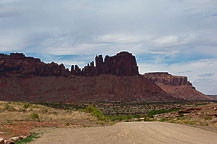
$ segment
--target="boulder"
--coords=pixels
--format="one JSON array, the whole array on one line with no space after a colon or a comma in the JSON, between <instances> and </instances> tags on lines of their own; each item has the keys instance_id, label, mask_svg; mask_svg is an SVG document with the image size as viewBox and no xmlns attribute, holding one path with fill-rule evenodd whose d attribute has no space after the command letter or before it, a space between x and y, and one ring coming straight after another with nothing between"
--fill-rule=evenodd
<instances>
[{"instance_id":1,"label":"boulder","mask_svg":"<svg viewBox=\"0 0 217 144\"><path fill-rule=\"evenodd\" d=\"M4 139L0 137L0 144L5 144Z\"/></svg>"}]
</instances>

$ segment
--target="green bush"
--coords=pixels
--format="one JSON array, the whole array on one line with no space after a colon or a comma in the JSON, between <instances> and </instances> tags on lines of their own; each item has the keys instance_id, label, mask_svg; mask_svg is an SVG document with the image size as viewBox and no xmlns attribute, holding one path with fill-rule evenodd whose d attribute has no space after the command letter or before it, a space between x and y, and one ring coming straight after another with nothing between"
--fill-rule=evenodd
<instances>
[{"instance_id":1,"label":"green bush","mask_svg":"<svg viewBox=\"0 0 217 144\"><path fill-rule=\"evenodd\" d=\"M102 111L92 106L88 106L87 109L86 107L84 111L90 113L94 116L99 120L107 120L107 117L103 115Z\"/></svg>"},{"instance_id":2,"label":"green bush","mask_svg":"<svg viewBox=\"0 0 217 144\"><path fill-rule=\"evenodd\" d=\"M39 115L36 113L31 113L30 116L33 120L38 120L39 119Z\"/></svg>"},{"instance_id":3,"label":"green bush","mask_svg":"<svg viewBox=\"0 0 217 144\"><path fill-rule=\"evenodd\" d=\"M26 109L31 105L29 103L25 103L23 107Z\"/></svg>"},{"instance_id":4,"label":"green bush","mask_svg":"<svg viewBox=\"0 0 217 144\"><path fill-rule=\"evenodd\" d=\"M151 119L152 118L155 116L153 115L165 113L174 112L179 110L181 109L161 109L157 110L155 109L150 111L149 110L148 115Z\"/></svg>"},{"instance_id":5,"label":"green bush","mask_svg":"<svg viewBox=\"0 0 217 144\"><path fill-rule=\"evenodd\" d=\"M179 113L179 117L184 117L184 114L183 113Z\"/></svg>"},{"instance_id":6,"label":"green bush","mask_svg":"<svg viewBox=\"0 0 217 144\"><path fill-rule=\"evenodd\" d=\"M71 124L68 122L67 121L66 126L69 126Z\"/></svg>"},{"instance_id":7,"label":"green bush","mask_svg":"<svg viewBox=\"0 0 217 144\"><path fill-rule=\"evenodd\" d=\"M143 118L144 116L144 121L152 121L148 115L144 115Z\"/></svg>"},{"instance_id":8,"label":"green bush","mask_svg":"<svg viewBox=\"0 0 217 144\"><path fill-rule=\"evenodd\" d=\"M31 133L31 136L30 136L25 139L20 140L15 143L18 144L25 144L30 142L34 140L35 139L40 138L39 134L35 133Z\"/></svg>"},{"instance_id":9,"label":"green bush","mask_svg":"<svg viewBox=\"0 0 217 144\"><path fill-rule=\"evenodd\" d=\"M118 116L108 116L109 119L113 121L120 121L124 120L128 121L132 119L133 118L135 118L135 116L131 115L122 115Z\"/></svg>"}]
</instances>

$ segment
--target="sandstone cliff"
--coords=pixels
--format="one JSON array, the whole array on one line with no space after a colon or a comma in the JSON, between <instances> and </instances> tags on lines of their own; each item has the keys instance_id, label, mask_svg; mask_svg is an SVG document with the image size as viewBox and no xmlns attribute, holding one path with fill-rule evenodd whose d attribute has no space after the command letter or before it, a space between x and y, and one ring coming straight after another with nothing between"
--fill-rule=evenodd
<instances>
[{"instance_id":1,"label":"sandstone cliff","mask_svg":"<svg viewBox=\"0 0 217 144\"><path fill-rule=\"evenodd\" d=\"M27 57L22 54L17 53L13 53L9 55L0 54L0 100L17 101L46 102L53 102L57 103L60 102L64 103L108 101L121 101L125 102L130 101L144 102L175 101L179 101L180 99L175 98L166 93L158 86L142 76L138 72L138 68L135 57L131 54L127 52L122 52L112 57L106 56L104 60L101 55L95 58L95 65L93 61L87 66L81 69L77 66L72 66L71 71L65 68L63 64L59 65L55 63L46 64L37 59L31 57Z\"/></svg>"},{"instance_id":2,"label":"sandstone cliff","mask_svg":"<svg viewBox=\"0 0 217 144\"><path fill-rule=\"evenodd\" d=\"M9 55L0 54L0 75L4 75L15 74L23 77L30 76L62 76L66 77L71 75L84 76L97 76L103 74L110 74L120 76L132 76L139 75L138 68L135 57L131 53L125 52L122 52L112 57L106 56L104 61L102 55L98 56L96 56L95 60L95 64L92 62L86 66L82 69L81 69L76 65L72 65L71 70L71 71L65 68L63 64L59 65L53 62L49 64L42 63L40 59L38 59L31 57L26 57L24 54L20 53L12 53Z\"/></svg>"},{"instance_id":3,"label":"sandstone cliff","mask_svg":"<svg viewBox=\"0 0 217 144\"><path fill-rule=\"evenodd\" d=\"M23 77L34 76L69 76L70 74L69 70L65 68L63 64L59 65L53 62L49 64L44 64L46 63L41 62L41 60L36 58L30 57L26 57L24 54L20 53L12 53L9 55L0 54L0 75L3 76L7 76L12 74L15 75Z\"/></svg>"},{"instance_id":4,"label":"sandstone cliff","mask_svg":"<svg viewBox=\"0 0 217 144\"><path fill-rule=\"evenodd\" d=\"M74 75L83 76L97 76L103 74L110 74L120 76L132 76L139 75L138 68L135 57L131 53L125 52L121 52L116 55L111 57L110 56L106 56L104 61L102 55L96 56L95 61L96 66L94 66L94 62L92 62L86 66L81 70L77 65L72 65L71 69L71 73Z\"/></svg>"},{"instance_id":5,"label":"sandstone cliff","mask_svg":"<svg viewBox=\"0 0 217 144\"><path fill-rule=\"evenodd\" d=\"M173 96L178 98L182 98L186 100L208 100L211 98L196 90L188 80L187 77L183 76L174 76L166 72L157 72L155 73L146 73L144 76L144 77L149 79L156 84L162 89L169 94Z\"/></svg>"}]
</instances>

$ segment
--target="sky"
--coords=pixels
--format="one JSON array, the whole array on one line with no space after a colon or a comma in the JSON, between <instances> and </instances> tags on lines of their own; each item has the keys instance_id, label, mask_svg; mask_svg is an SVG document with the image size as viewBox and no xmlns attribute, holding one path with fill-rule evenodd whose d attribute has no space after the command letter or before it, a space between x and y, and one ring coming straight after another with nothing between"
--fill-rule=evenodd
<instances>
[{"instance_id":1,"label":"sky","mask_svg":"<svg viewBox=\"0 0 217 144\"><path fill-rule=\"evenodd\" d=\"M0 53L22 52L26 55L40 58L47 63L53 61L59 63L64 63L67 68L73 64L77 64L82 67L94 59L95 55L114 55L121 51L128 51L135 55L139 66L139 70L141 74L148 72L168 72L174 75L180 75L187 76L196 88L203 93L212 95L217 94L217 0L78 0L0 0Z\"/></svg>"}]
</instances>

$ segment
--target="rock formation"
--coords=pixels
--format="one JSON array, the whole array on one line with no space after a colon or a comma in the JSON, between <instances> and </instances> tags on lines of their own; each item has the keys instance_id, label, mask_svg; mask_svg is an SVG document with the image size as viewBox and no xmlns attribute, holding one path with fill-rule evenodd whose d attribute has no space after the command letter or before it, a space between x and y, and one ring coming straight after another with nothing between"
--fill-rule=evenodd
<instances>
[{"instance_id":1,"label":"rock formation","mask_svg":"<svg viewBox=\"0 0 217 144\"><path fill-rule=\"evenodd\" d=\"M174 76L166 72L157 72L155 73L147 73L143 76L148 79L149 79L156 84L162 89L169 94L173 96L178 98L182 98L186 100L207 100L211 98L207 96L196 90L188 80L187 77L183 76Z\"/></svg>"},{"instance_id":2,"label":"rock formation","mask_svg":"<svg viewBox=\"0 0 217 144\"><path fill-rule=\"evenodd\" d=\"M48 64L44 63L39 59L31 57L27 57L23 54L19 53L13 53L9 55L0 54L0 100L17 101L46 102L63 102L71 103L76 102L121 101L157 102L162 101L166 102L171 101L179 101L184 99L188 100L197 99L206 99L207 97L193 88L191 83L187 81L187 77L175 77L166 73L159 73L145 74L145 76L139 75L138 68L135 57L131 53L125 52L121 52L114 56L107 56L103 59L102 55L96 56L95 61L90 63L81 70L76 64L71 67L71 71L65 68L63 64L59 65L53 62Z\"/></svg>"},{"instance_id":3,"label":"rock formation","mask_svg":"<svg viewBox=\"0 0 217 144\"><path fill-rule=\"evenodd\" d=\"M16 74L17 75L25 77L28 76L64 76L66 77L70 75L85 76L97 76L103 74L110 74L118 76L132 76L139 75L138 68L135 57L130 53L126 52L122 52L112 57L106 56L104 62L102 56L102 55L96 57L95 60L96 66L94 66L94 62L92 62L86 66L82 69L80 69L78 65L72 65L71 69L71 73L69 70L65 68L63 64L59 65L53 62L49 64L46 64L42 62L38 59L31 57L26 57L24 54L20 53L12 53L9 55L0 54L0 75Z\"/></svg>"},{"instance_id":4,"label":"rock formation","mask_svg":"<svg viewBox=\"0 0 217 144\"><path fill-rule=\"evenodd\" d=\"M46 102L60 102L65 103L82 102L111 101L124 101L122 102L131 101L149 102L166 101L175 101L180 100L169 95L156 85L139 74L135 57L131 54L127 52L122 52L112 57L106 56L104 61L102 55L95 57L95 66L93 61L82 69L81 69L76 65L71 67L71 71L65 68L63 64L59 65L55 63L46 64L37 59L31 57L27 57L22 54L14 53L8 55L0 54L0 100L17 101Z\"/></svg>"},{"instance_id":5,"label":"rock formation","mask_svg":"<svg viewBox=\"0 0 217 144\"><path fill-rule=\"evenodd\" d=\"M92 62L86 66L81 70L77 65L72 65L71 69L71 73L74 75L85 76L97 76L103 74L110 74L120 76L132 76L139 75L138 68L135 57L131 53L125 52L121 52L116 55L111 57L110 56L106 56L104 61L102 55L96 56L95 61L96 66L94 66L94 62Z\"/></svg>"},{"instance_id":6,"label":"rock formation","mask_svg":"<svg viewBox=\"0 0 217 144\"><path fill-rule=\"evenodd\" d=\"M11 75L12 74L23 77L32 76L69 76L70 74L69 70L65 68L63 64L59 65L53 62L49 64L44 64L46 63L41 62L41 60L36 58L30 57L25 57L25 55L21 53L12 53L9 55L0 54L0 75L3 76Z\"/></svg>"}]
</instances>

